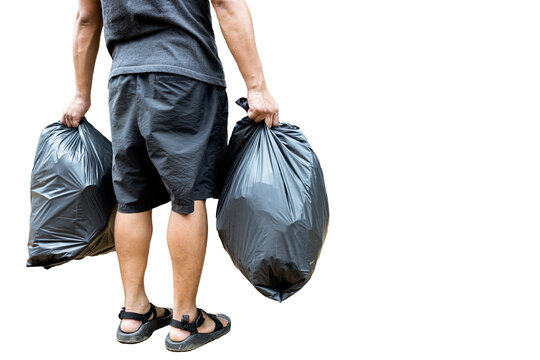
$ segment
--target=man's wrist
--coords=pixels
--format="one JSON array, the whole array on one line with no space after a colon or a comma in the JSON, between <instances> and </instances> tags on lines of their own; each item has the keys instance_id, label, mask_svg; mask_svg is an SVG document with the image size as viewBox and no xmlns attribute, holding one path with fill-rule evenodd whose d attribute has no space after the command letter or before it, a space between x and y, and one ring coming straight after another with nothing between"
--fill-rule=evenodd
<instances>
[{"instance_id":1,"label":"man's wrist","mask_svg":"<svg viewBox=\"0 0 540 360\"><path fill-rule=\"evenodd\" d=\"M89 92L76 91L75 98L80 101L84 103L88 103L88 105L91 101L91 97Z\"/></svg>"},{"instance_id":2,"label":"man's wrist","mask_svg":"<svg viewBox=\"0 0 540 360\"><path fill-rule=\"evenodd\" d=\"M266 88L266 83L264 77L260 76L251 76L253 77L248 77L245 82L246 82L246 86L248 90L262 90Z\"/></svg>"}]
</instances>

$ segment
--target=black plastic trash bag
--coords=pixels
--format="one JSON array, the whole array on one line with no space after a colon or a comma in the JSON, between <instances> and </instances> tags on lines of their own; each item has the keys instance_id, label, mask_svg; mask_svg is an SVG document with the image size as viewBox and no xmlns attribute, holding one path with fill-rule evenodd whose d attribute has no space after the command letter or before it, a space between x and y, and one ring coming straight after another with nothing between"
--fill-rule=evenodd
<instances>
[{"instance_id":1,"label":"black plastic trash bag","mask_svg":"<svg viewBox=\"0 0 540 360\"><path fill-rule=\"evenodd\" d=\"M42 266L47 269L67 262L71 260L106 253L114 250L113 230L116 202L112 184L112 144L83 117L78 128L70 128L58 122L49 125L42 131L38 144L31 176L31 205L30 228L28 245L29 255L26 266Z\"/></svg>"},{"instance_id":2,"label":"black plastic trash bag","mask_svg":"<svg viewBox=\"0 0 540 360\"><path fill-rule=\"evenodd\" d=\"M235 265L262 295L281 302L301 289L312 276L326 235L329 218L329 210L323 175L318 159L304 136L297 126L285 123L269 129L264 122L256 123L246 116L235 125L223 162L224 183L217 209L217 229L224 247ZM247 98L240 98L235 102L248 111Z\"/></svg>"}]
</instances>

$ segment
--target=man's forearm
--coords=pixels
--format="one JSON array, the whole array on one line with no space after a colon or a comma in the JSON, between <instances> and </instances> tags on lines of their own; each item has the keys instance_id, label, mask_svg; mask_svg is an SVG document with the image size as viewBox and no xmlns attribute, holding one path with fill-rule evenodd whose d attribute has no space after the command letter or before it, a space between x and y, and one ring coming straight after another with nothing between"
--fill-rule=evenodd
<instances>
[{"instance_id":1,"label":"man's forearm","mask_svg":"<svg viewBox=\"0 0 540 360\"><path fill-rule=\"evenodd\" d=\"M253 26L250 12L245 0L213 0L212 2L219 22L222 33L244 79L248 89L262 89L266 87L262 66L256 47Z\"/></svg>"},{"instance_id":2,"label":"man's forearm","mask_svg":"<svg viewBox=\"0 0 540 360\"><path fill-rule=\"evenodd\" d=\"M97 55L99 47L100 37L103 24L101 19L94 17L89 19L79 13L76 19L73 40L73 59L75 71L76 89L76 96L85 101L90 102L90 98L93 74Z\"/></svg>"}]
</instances>

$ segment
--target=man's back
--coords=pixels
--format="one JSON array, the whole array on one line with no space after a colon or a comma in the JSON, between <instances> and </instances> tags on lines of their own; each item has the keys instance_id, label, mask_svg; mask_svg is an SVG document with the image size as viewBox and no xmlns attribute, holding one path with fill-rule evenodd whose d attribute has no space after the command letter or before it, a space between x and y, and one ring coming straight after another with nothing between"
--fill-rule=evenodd
<instances>
[{"instance_id":1,"label":"man's back","mask_svg":"<svg viewBox=\"0 0 540 360\"><path fill-rule=\"evenodd\" d=\"M149 72L166 72L189 76L198 80L225 87L225 79L222 65L218 55L212 25L209 0L101 0L106 46L113 60L110 77L121 74Z\"/></svg>"}]
</instances>

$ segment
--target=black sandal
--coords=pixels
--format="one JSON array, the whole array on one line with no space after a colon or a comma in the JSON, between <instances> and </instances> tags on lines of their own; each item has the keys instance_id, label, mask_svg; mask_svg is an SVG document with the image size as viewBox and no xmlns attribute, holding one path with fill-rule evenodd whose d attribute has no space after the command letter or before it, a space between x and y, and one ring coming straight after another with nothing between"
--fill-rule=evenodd
<instances>
[{"instance_id":1,"label":"black sandal","mask_svg":"<svg viewBox=\"0 0 540 360\"><path fill-rule=\"evenodd\" d=\"M118 327L117 332L117 340L122 343L131 344L139 343L149 338L154 331L167 325L168 325L172 318L172 309L166 307L165 310L164 315L158 318L156 309L154 305L150 302L150 309L147 313L143 314L125 311L125 307L123 307L118 316L121 319L130 319L142 321L141 325L135 332L125 332L121 330L121 323ZM150 321L149 319L153 313L153 317Z\"/></svg>"},{"instance_id":2,"label":"black sandal","mask_svg":"<svg viewBox=\"0 0 540 360\"><path fill-rule=\"evenodd\" d=\"M167 350L171 351L182 352L193 350L214 340L215 340L229 332L231 328L231 320L226 315L220 314L215 315L205 312L213 321L215 324L215 329L209 333L199 333L197 329L199 327L205 322L201 309L197 309L198 312L196 321L189 323L189 316L184 314L181 321L173 319L171 320L170 325L190 332L190 335L185 339L181 341L174 341L170 339L170 334L167 335L165 343ZM228 324L224 327L220 320L219 321L218 316L226 320Z\"/></svg>"}]
</instances>

